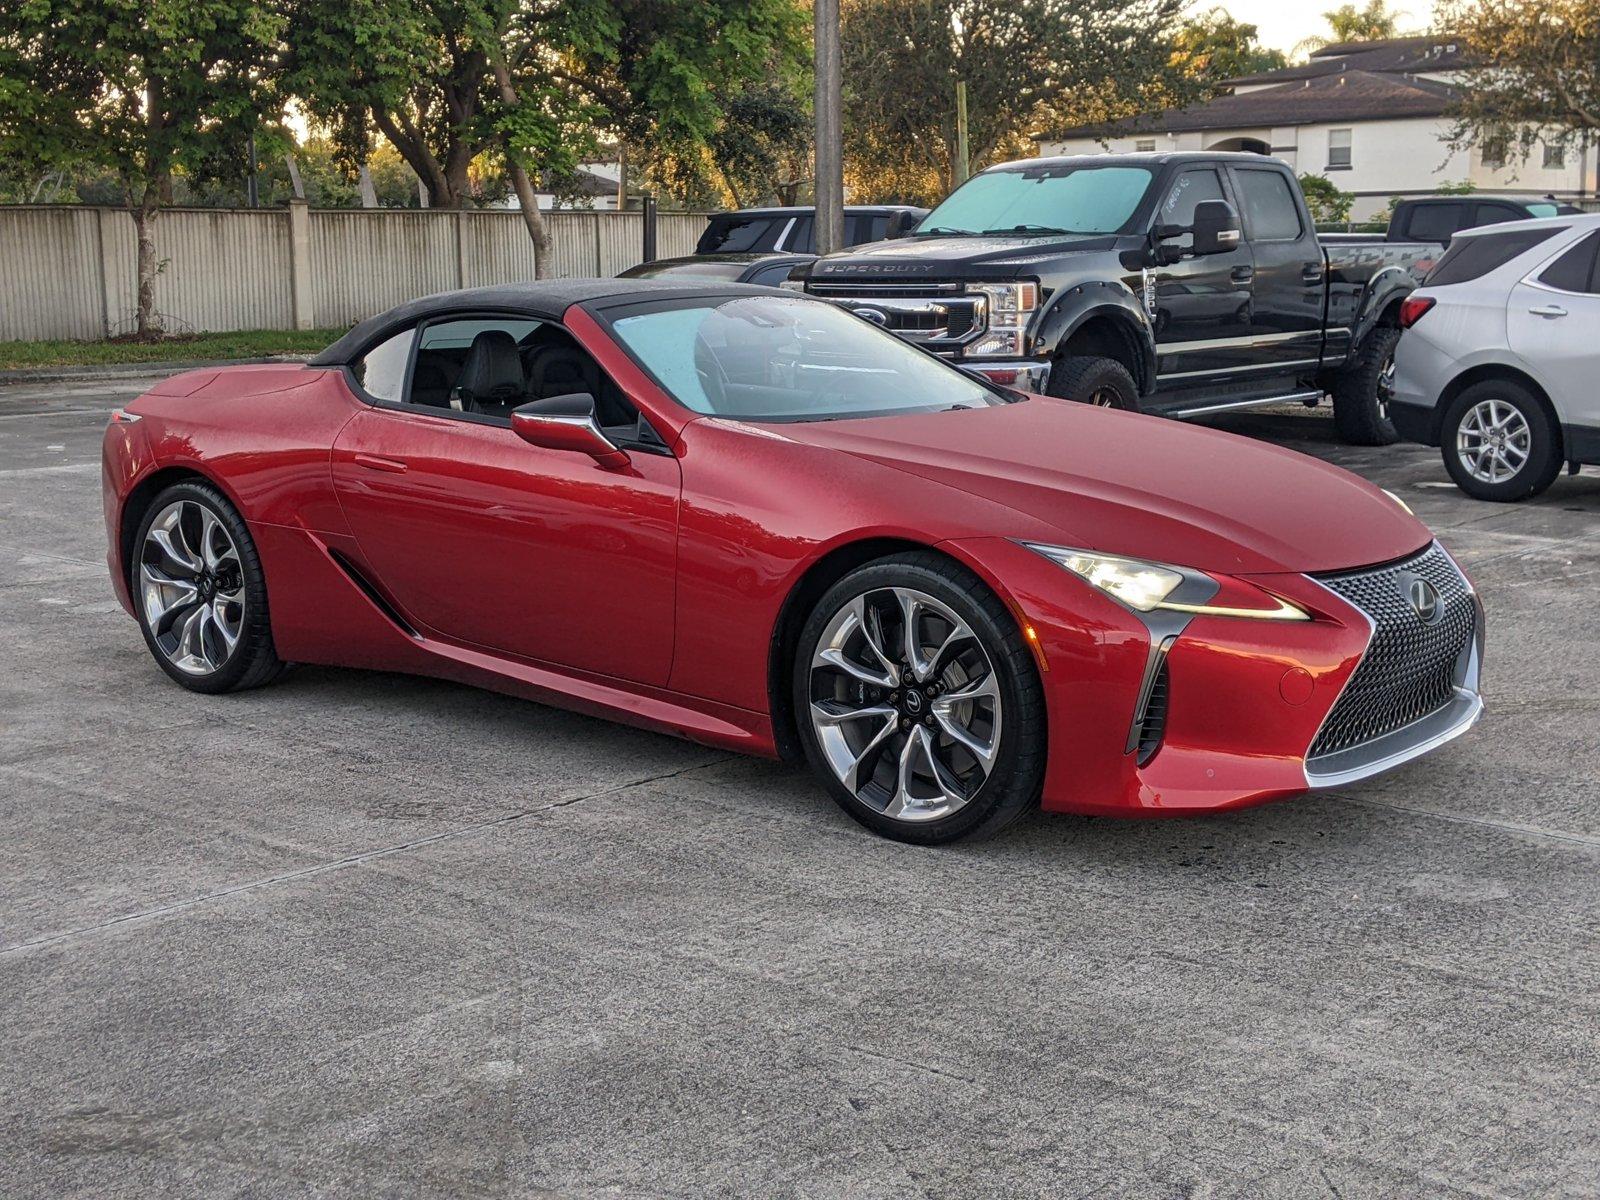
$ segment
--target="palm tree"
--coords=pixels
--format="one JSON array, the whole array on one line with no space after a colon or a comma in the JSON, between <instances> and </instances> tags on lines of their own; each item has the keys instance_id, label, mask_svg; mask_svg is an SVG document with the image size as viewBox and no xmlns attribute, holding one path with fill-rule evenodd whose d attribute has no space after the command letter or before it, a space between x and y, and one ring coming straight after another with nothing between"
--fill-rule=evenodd
<instances>
[{"instance_id":1,"label":"palm tree","mask_svg":"<svg viewBox=\"0 0 1600 1200\"><path fill-rule=\"evenodd\" d=\"M1385 0L1369 0L1365 7L1359 9L1352 2L1322 13L1331 33L1324 35L1313 35L1296 44L1295 51L1308 53L1332 44L1381 40L1397 36L1400 20L1406 14L1390 10Z\"/></svg>"}]
</instances>

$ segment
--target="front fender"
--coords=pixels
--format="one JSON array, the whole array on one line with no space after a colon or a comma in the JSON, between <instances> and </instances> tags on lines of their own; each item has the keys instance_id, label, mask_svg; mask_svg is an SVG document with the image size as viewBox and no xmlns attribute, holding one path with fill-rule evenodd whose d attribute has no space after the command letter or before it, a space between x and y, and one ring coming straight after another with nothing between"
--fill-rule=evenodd
<instances>
[{"instance_id":1,"label":"front fender","mask_svg":"<svg viewBox=\"0 0 1600 1200\"><path fill-rule=\"evenodd\" d=\"M1034 336L1034 352L1037 357L1055 357L1071 340L1073 336L1092 321L1106 320L1125 344L1133 375L1143 394L1151 391L1156 375L1156 359L1154 335L1140 298L1123 282L1093 280L1057 289L1038 322Z\"/></svg>"}]
</instances>

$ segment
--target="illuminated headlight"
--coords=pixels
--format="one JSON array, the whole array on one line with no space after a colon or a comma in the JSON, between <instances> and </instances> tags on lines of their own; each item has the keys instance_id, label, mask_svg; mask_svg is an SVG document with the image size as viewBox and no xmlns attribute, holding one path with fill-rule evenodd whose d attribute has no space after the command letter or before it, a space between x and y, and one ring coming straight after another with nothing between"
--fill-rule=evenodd
<instances>
[{"instance_id":1,"label":"illuminated headlight","mask_svg":"<svg viewBox=\"0 0 1600 1200\"><path fill-rule=\"evenodd\" d=\"M986 332L964 350L967 357L1015 357L1025 354L1026 328L1039 303L1039 289L1036 282L970 285L971 292L985 297L988 320Z\"/></svg>"},{"instance_id":2,"label":"illuminated headlight","mask_svg":"<svg viewBox=\"0 0 1600 1200\"><path fill-rule=\"evenodd\" d=\"M1028 547L1055 562L1135 611L1150 612L1159 609L1193 614L1275 620L1309 620L1308 613L1287 601L1235 580L1237 585L1263 601L1262 606L1183 602L1170 599L1185 583L1196 582L1206 585L1201 595L1214 595L1219 589L1216 580L1201 572L1167 565L1065 548L1027 543Z\"/></svg>"}]
</instances>

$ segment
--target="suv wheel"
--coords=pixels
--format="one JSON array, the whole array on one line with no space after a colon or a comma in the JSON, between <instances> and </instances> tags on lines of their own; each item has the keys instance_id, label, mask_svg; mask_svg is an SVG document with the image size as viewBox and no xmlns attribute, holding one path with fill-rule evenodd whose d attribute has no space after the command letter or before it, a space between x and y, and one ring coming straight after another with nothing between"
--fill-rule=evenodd
<instances>
[{"instance_id":1,"label":"suv wheel","mask_svg":"<svg viewBox=\"0 0 1600 1200\"><path fill-rule=\"evenodd\" d=\"M1402 332L1394 327L1379 327L1371 332L1353 362L1336 376L1332 393L1335 427L1342 440L1351 445L1387 445L1398 441L1399 437L1388 411L1393 391L1395 350Z\"/></svg>"},{"instance_id":2,"label":"suv wheel","mask_svg":"<svg viewBox=\"0 0 1600 1200\"><path fill-rule=\"evenodd\" d=\"M1440 445L1447 470L1460 489L1473 497L1489 501L1517 501L1546 491L1559 473L1562 463L1559 433L1544 405L1525 387L1511 380L1484 380L1465 389L1448 408L1441 429Z\"/></svg>"},{"instance_id":3,"label":"suv wheel","mask_svg":"<svg viewBox=\"0 0 1600 1200\"><path fill-rule=\"evenodd\" d=\"M1125 366L1111 358L1078 356L1059 359L1052 368L1047 387L1048 395L1096 406L1138 411L1140 406L1137 385Z\"/></svg>"}]
</instances>

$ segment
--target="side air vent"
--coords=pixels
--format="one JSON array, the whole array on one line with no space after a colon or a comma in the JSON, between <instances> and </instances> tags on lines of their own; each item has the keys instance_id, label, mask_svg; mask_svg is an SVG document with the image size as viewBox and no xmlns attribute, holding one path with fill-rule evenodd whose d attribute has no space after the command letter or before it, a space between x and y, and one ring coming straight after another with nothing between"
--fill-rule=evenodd
<instances>
[{"instance_id":1,"label":"side air vent","mask_svg":"<svg viewBox=\"0 0 1600 1200\"><path fill-rule=\"evenodd\" d=\"M1163 656L1150 690L1139 731L1137 750L1137 762L1141 767L1152 759L1161 746L1168 710L1169 689L1168 664Z\"/></svg>"},{"instance_id":2,"label":"side air vent","mask_svg":"<svg viewBox=\"0 0 1600 1200\"><path fill-rule=\"evenodd\" d=\"M420 635L364 575L349 558L337 550L328 548L329 556L381 613L409 637L420 640Z\"/></svg>"}]
</instances>

